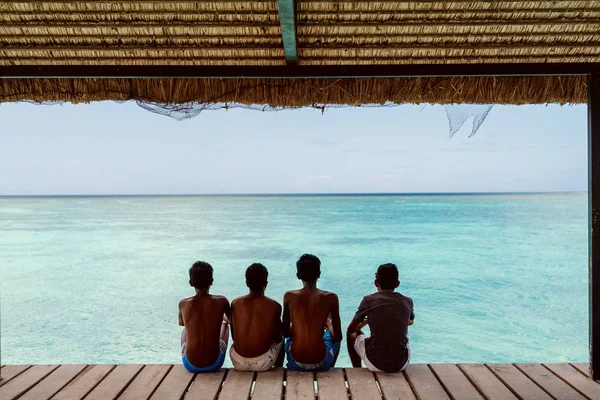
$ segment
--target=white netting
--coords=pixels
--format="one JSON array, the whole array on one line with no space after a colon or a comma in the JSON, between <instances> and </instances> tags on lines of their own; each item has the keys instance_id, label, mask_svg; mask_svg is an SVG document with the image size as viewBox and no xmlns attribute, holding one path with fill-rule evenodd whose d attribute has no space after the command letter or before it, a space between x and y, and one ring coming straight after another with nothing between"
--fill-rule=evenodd
<instances>
[{"instance_id":1,"label":"white netting","mask_svg":"<svg viewBox=\"0 0 600 400\"><path fill-rule=\"evenodd\" d=\"M139 106L151 112L170 117L179 120L189 119L197 116L203 111L212 110L240 108L266 112L267 111L281 111L289 108L279 107L273 107L266 105L250 105L234 103L195 103L173 104L162 104L138 101L136 102ZM474 136L486 118L493 106L480 104L454 104L450 105L444 105L449 124L449 136L453 137L460 129L469 118L473 117L473 124L470 137ZM314 105L309 107L323 111L329 108L344 108L350 106L342 105ZM401 104L387 103L385 104L371 104L361 105L360 108L379 107L395 107Z\"/></svg>"},{"instance_id":2,"label":"white netting","mask_svg":"<svg viewBox=\"0 0 600 400\"><path fill-rule=\"evenodd\" d=\"M455 133L459 131L460 129L469 118L473 117L473 123L471 133L468 137L473 137L483 123L493 106L492 105L474 104L453 104L449 105L444 105L445 111L446 111L449 123L449 136L453 137Z\"/></svg>"},{"instance_id":3,"label":"white netting","mask_svg":"<svg viewBox=\"0 0 600 400\"><path fill-rule=\"evenodd\" d=\"M265 112L282 111L290 108L280 107L273 107L266 105L251 105L235 103L208 103L194 102L179 104L162 104L150 102L136 101L138 106L148 111L175 119L179 121L196 117L203 111L218 110L225 110L239 108ZM473 117L473 126L469 137L473 137L481 126L491 110L493 106L481 104L453 104L451 105L444 105L449 124L449 136L453 137L460 129L469 118ZM311 108L319 110L323 113L326 109L337 108L358 107L362 108L385 107L396 107L402 105L394 103L388 103L384 104L367 104L359 106L335 105L320 105L316 104L305 108ZM30 101L23 101L27 103L42 105L60 105L65 102L51 102L37 103Z\"/></svg>"}]
</instances>

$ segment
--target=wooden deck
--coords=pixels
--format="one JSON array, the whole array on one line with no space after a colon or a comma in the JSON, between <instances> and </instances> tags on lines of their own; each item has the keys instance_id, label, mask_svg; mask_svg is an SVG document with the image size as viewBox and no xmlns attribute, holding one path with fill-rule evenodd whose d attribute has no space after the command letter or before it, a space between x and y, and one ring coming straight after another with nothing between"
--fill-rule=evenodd
<instances>
[{"instance_id":1,"label":"wooden deck","mask_svg":"<svg viewBox=\"0 0 600 400\"><path fill-rule=\"evenodd\" d=\"M405 373L391 374L380 373L374 374L365 369L336 369L316 374L291 372L283 369L257 374L226 370L217 373L198 375L189 374L179 365L8 365L1 368L4 380L0 381L0 400L42 400L49 399L72 400L86 399L163 400L191 399L212 400L294 400L305 399L316 400L396 400L400 399L421 400L482 400L486 399L559 400L600 399L600 385L588 378L588 364L416 364L410 366Z\"/></svg>"}]
</instances>

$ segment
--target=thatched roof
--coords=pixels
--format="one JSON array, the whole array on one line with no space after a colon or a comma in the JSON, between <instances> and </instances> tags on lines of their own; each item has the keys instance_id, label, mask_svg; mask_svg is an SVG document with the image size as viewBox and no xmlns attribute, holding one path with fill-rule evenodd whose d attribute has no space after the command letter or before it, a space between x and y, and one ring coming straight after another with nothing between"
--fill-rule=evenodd
<instances>
[{"instance_id":1,"label":"thatched roof","mask_svg":"<svg viewBox=\"0 0 600 400\"><path fill-rule=\"evenodd\" d=\"M515 63L600 63L600 1L440 0L415 1L403 0L296 0L297 65L316 65L490 64ZM0 68L9 66L104 65L194 65L285 66L288 50L284 48L277 0L231 0L209 1L134 0L122 1L88 0L24 1L4 0L0 5ZM76 101L139 99L161 102L206 101L226 101L293 106L321 103L350 104L394 102L473 102L506 103L584 102L586 98L585 79L579 76L568 77L488 78L348 79L301 80L277 79L11 79L0 79L0 101L31 100L61 100Z\"/></svg>"}]
</instances>

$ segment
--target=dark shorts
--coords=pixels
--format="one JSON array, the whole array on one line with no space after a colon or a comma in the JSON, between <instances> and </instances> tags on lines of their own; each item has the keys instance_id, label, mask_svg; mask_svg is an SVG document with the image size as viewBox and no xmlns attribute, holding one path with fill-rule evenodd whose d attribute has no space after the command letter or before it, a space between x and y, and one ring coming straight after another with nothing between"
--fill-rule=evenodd
<instances>
[{"instance_id":1,"label":"dark shorts","mask_svg":"<svg viewBox=\"0 0 600 400\"><path fill-rule=\"evenodd\" d=\"M287 368L292 371L309 372L320 372L328 370L331 366L339 350L340 344L334 341L329 331L325 331L323 335L323 339L326 349L326 356L322 362L315 364L309 364L297 363L293 358L291 350L293 341L293 337L287 338L285 344L285 350L287 357Z\"/></svg>"}]
</instances>

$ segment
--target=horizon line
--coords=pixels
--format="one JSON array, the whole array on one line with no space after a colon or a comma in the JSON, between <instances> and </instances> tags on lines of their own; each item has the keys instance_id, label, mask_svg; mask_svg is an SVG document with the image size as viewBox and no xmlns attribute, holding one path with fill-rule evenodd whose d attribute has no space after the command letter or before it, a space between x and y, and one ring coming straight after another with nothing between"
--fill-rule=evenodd
<instances>
[{"instance_id":1,"label":"horizon line","mask_svg":"<svg viewBox=\"0 0 600 400\"><path fill-rule=\"evenodd\" d=\"M458 196L474 196L497 195L531 195L554 194L584 194L590 192L587 190L583 191L534 191L530 192L526 191L488 192L344 192L328 193L324 192L318 193L231 193L215 193L195 194L191 193L175 194L69 194L30 194L0 195L0 198L23 198L76 197L312 197L317 197L331 196L335 197L352 196Z\"/></svg>"}]
</instances>

